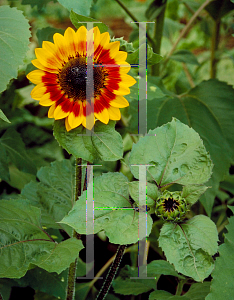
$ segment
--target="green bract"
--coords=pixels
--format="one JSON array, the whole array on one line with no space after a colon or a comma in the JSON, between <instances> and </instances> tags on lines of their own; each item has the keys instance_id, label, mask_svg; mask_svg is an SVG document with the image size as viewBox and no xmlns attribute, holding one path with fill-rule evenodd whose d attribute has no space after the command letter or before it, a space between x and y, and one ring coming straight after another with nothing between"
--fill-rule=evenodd
<instances>
[{"instance_id":1,"label":"green bract","mask_svg":"<svg viewBox=\"0 0 234 300\"><path fill-rule=\"evenodd\" d=\"M161 196L157 199L155 212L157 216L167 221L171 221L178 222L183 220L188 210L187 204L185 199L182 197L180 192L172 192L165 190Z\"/></svg>"}]
</instances>

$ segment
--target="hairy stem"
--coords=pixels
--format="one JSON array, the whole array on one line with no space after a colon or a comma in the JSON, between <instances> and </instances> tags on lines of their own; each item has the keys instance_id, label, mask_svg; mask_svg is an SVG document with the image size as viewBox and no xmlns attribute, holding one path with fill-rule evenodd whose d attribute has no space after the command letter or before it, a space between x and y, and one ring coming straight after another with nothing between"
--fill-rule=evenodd
<instances>
[{"instance_id":1,"label":"hairy stem","mask_svg":"<svg viewBox=\"0 0 234 300\"><path fill-rule=\"evenodd\" d=\"M216 76L217 68L217 64L218 60L216 56L216 52L218 48L219 40L220 27L221 21L222 20L218 19L214 21L214 23L213 32L211 42L211 53L210 70L210 76L211 78L215 78Z\"/></svg>"},{"instance_id":2,"label":"hairy stem","mask_svg":"<svg viewBox=\"0 0 234 300\"><path fill-rule=\"evenodd\" d=\"M167 57L167 59L163 62L166 63L169 59L169 58L175 50L178 44L182 38L186 35L193 23L199 15L204 8L213 0L206 0L198 9L193 15L190 19L189 21L183 29L180 34L178 38L174 44L172 48Z\"/></svg>"},{"instance_id":3,"label":"hairy stem","mask_svg":"<svg viewBox=\"0 0 234 300\"><path fill-rule=\"evenodd\" d=\"M112 282L117 272L121 261L125 251L126 245L120 245L116 253L115 259L114 260L110 268L104 283L96 299L97 300L101 300L105 299L106 295L107 295L110 288Z\"/></svg>"},{"instance_id":4,"label":"hairy stem","mask_svg":"<svg viewBox=\"0 0 234 300\"><path fill-rule=\"evenodd\" d=\"M76 271L77 264L78 258L74 262L70 264L68 273L67 292L66 300L74 300L75 291ZM77 201L79 196L81 195L82 189L82 160L81 158L77 158L76 160L75 169L75 188L74 201ZM81 235L74 230L73 231L73 237L80 239L81 237Z\"/></svg>"},{"instance_id":5,"label":"hairy stem","mask_svg":"<svg viewBox=\"0 0 234 300\"><path fill-rule=\"evenodd\" d=\"M166 7L166 0L164 4L164 6L162 10L158 16L156 17L155 22L154 38L153 51L158 54L160 54L161 44L162 37L164 24L164 20ZM160 74L160 64L157 64L152 66L152 75L157 76L161 75Z\"/></svg>"}]
</instances>

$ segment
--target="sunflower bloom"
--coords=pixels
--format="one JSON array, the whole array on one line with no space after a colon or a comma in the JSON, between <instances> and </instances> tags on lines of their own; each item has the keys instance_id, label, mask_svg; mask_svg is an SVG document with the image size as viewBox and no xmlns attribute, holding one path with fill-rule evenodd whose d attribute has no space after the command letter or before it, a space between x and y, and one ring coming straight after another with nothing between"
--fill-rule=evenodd
<instances>
[{"instance_id":1,"label":"sunflower bloom","mask_svg":"<svg viewBox=\"0 0 234 300\"><path fill-rule=\"evenodd\" d=\"M108 32L100 34L98 27L88 31L83 25L75 32L72 28L68 27L63 35L56 33L53 37L54 43L44 41L41 48L36 48L35 52L37 59L33 60L32 64L39 69L31 72L26 77L36 85L31 93L32 98L39 101L39 104L43 106L50 106L48 113L48 117L56 120L65 118L65 124L67 132L68 131L81 125L91 130L96 119L106 124L111 120L119 120L121 116L119 108L127 107L129 103L123 96L130 93L129 87L136 83L135 79L126 73L130 71L130 66L126 61L127 53L119 50L120 41L110 42L110 37ZM92 62L92 78L90 86L87 74L87 62L91 55ZM89 115L94 116L94 120L91 125L86 120ZM87 96L89 90L93 90L92 98L93 103Z\"/></svg>"}]
</instances>

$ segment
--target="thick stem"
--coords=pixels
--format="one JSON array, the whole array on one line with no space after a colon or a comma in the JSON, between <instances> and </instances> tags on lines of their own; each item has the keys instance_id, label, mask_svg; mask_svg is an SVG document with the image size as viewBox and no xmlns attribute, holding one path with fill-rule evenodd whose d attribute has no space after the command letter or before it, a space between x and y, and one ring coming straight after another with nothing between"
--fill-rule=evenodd
<instances>
[{"instance_id":1,"label":"thick stem","mask_svg":"<svg viewBox=\"0 0 234 300\"><path fill-rule=\"evenodd\" d=\"M163 33L164 21L166 6L166 0L163 8L159 15L156 17L155 22L154 38L153 51L158 54L160 54L161 44L162 37ZM160 74L160 64L157 64L152 66L152 75L157 76L161 75Z\"/></svg>"},{"instance_id":2,"label":"thick stem","mask_svg":"<svg viewBox=\"0 0 234 300\"><path fill-rule=\"evenodd\" d=\"M219 41L220 27L221 21L222 20L218 19L214 21L214 23L213 32L211 42L211 53L210 70L210 76L211 78L215 78L216 77L217 67L218 60L216 56L216 52L218 48Z\"/></svg>"},{"instance_id":3,"label":"thick stem","mask_svg":"<svg viewBox=\"0 0 234 300\"><path fill-rule=\"evenodd\" d=\"M96 299L97 300L101 300L105 299L106 295L107 295L110 288L112 282L117 272L121 261L125 251L126 245L120 245L116 253L115 259L114 260L110 268L104 283Z\"/></svg>"},{"instance_id":4,"label":"thick stem","mask_svg":"<svg viewBox=\"0 0 234 300\"><path fill-rule=\"evenodd\" d=\"M67 289L67 293L66 300L74 300L75 292L76 272L76 270L78 258L74 262L70 264L68 274ZM75 169L75 188L74 201L77 201L79 196L81 195L82 189L82 160L81 158L77 158L76 160ZM73 237L80 239L81 237L81 235L74 230L73 231Z\"/></svg>"}]
</instances>

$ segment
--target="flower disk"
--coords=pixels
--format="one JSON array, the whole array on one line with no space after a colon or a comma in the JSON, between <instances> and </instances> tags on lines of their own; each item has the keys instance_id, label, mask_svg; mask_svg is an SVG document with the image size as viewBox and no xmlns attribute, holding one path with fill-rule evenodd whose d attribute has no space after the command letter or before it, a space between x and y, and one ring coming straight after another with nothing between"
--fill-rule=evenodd
<instances>
[{"instance_id":1,"label":"flower disk","mask_svg":"<svg viewBox=\"0 0 234 300\"><path fill-rule=\"evenodd\" d=\"M48 117L56 120L65 118L65 124L67 131L77 127L81 124L88 129L92 129L96 119L106 124L111 120L119 120L121 116L119 108L127 107L129 103L123 96L130 93L129 87L136 83L135 79L126 73L130 71L130 66L126 61L127 53L119 50L120 41L110 42L110 37L108 32L100 34L98 26L88 31L83 25L75 32L71 27L67 28L63 36L57 32L53 37L54 43L44 41L41 48L35 48L36 59L31 62L39 69L31 72L26 77L36 85L31 93L32 99L39 100L39 104L43 106L50 106L48 113Z\"/></svg>"}]
</instances>

